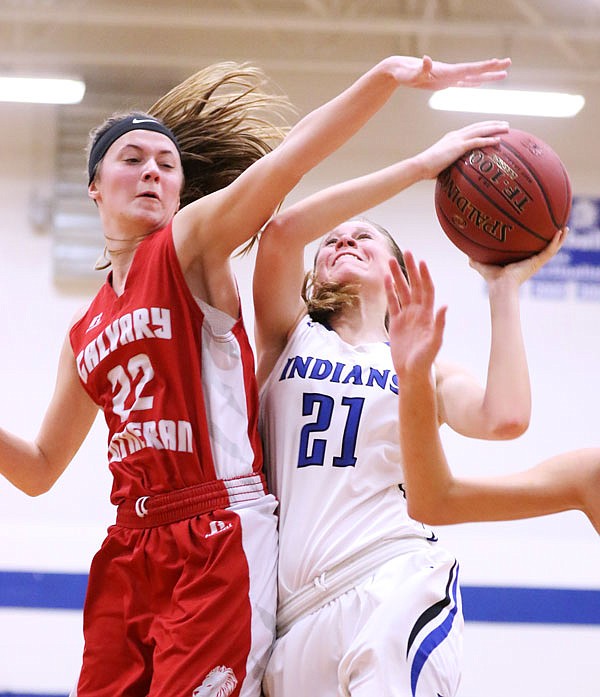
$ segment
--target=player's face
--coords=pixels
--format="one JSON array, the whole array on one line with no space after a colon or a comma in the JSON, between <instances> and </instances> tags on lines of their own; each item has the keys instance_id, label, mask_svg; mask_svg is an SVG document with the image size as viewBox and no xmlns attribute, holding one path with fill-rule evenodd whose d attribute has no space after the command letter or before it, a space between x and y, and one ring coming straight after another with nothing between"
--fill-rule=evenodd
<instances>
[{"instance_id":1,"label":"player's face","mask_svg":"<svg viewBox=\"0 0 600 697\"><path fill-rule=\"evenodd\" d=\"M364 221L348 221L339 226L325 236L317 254L315 269L316 278L322 282L359 282L369 279L382 285L384 277L389 271L388 263L392 254L388 241L380 232Z\"/></svg>"},{"instance_id":2,"label":"player's face","mask_svg":"<svg viewBox=\"0 0 600 697\"><path fill-rule=\"evenodd\" d=\"M143 130L134 130L123 135L111 145L100 164L98 173L89 188L90 195L98 204L101 215L113 217L123 229L133 223L143 233L164 227L171 219L179 207L179 196L183 180L183 174L179 155L173 142L164 134Z\"/></svg>"}]
</instances>

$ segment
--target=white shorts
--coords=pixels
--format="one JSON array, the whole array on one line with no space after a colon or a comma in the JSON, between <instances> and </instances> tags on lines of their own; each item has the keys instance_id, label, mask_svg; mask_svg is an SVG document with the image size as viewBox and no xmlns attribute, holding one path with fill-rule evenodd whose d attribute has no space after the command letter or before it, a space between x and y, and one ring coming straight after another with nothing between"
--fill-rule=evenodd
<instances>
[{"instance_id":1,"label":"white shorts","mask_svg":"<svg viewBox=\"0 0 600 697\"><path fill-rule=\"evenodd\" d=\"M454 697L459 685L464 621L461 606L457 562L442 548L432 546L424 550L407 552L382 565L368 578L319 609L296 622L287 633L276 641L263 682L266 697Z\"/></svg>"}]
</instances>

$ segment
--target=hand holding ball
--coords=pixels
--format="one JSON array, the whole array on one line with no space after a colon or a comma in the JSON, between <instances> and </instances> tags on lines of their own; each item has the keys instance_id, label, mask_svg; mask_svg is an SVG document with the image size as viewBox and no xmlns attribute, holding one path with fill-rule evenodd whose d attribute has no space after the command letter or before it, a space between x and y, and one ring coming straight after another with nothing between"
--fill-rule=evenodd
<instances>
[{"instance_id":1,"label":"hand holding ball","mask_svg":"<svg viewBox=\"0 0 600 697\"><path fill-rule=\"evenodd\" d=\"M572 195L569 177L558 155L544 142L529 133L511 128L496 145L470 151L438 175L435 192L435 209L440 224L449 239L471 258L482 263L503 265L529 257L541 251L561 228L565 227L571 209Z\"/></svg>"}]
</instances>

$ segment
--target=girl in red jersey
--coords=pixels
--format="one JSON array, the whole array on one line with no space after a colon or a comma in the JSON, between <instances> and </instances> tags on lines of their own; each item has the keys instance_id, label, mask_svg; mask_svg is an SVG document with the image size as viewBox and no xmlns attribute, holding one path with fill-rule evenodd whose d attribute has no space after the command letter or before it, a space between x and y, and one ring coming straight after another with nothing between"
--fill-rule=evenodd
<instances>
[{"instance_id":1,"label":"girl in red jersey","mask_svg":"<svg viewBox=\"0 0 600 697\"><path fill-rule=\"evenodd\" d=\"M168 697L199 694L259 696L261 678L273 637L276 590L276 500L265 490L257 425L257 403L253 358L240 314L240 301L230 265L230 254L257 234L301 177L351 137L387 100L399 85L435 89L454 84L475 84L504 77L509 60L449 65L426 58L392 57L381 61L340 95L300 120L273 150L263 141L274 132L259 116L272 102L260 96L258 72L228 65L206 71L179 86L146 113L134 113L109 119L92 136L88 157L89 193L100 214L111 272L89 307L74 320L61 354L55 391L38 435L31 444L3 431L0 435L0 472L28 495L42 494L56 482L85 438L100 407L108 424L108 463L114 478L111 499L117 507L117 518L92 564L84 612L85 655L76 693L79 697ZM215 89L236 85L238 94L217 97Z\"/></svg>"}]
</instances>

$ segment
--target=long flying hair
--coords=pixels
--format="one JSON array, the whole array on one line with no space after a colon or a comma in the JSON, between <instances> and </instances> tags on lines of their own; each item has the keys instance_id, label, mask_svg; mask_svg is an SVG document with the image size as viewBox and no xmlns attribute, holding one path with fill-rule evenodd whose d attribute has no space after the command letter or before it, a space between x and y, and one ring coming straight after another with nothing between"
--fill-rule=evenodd
<instances>
[{"instance_id":1,"label":"long flying hair","mask_svg":"<svg viewBox=\"0 0 600 697\"><path fill-rule=\"evenodd\" d=\"M185 182L181 198L182 207L199 198L228 185L254 162L274 148L283 138L288 129L286 118L294 112L287 97L277 91L261 69L248 63L221 62L200 70L173 88L148 109L149 114L159 119L173 131L180 145Z\"/></svg>"}]
</instances>

